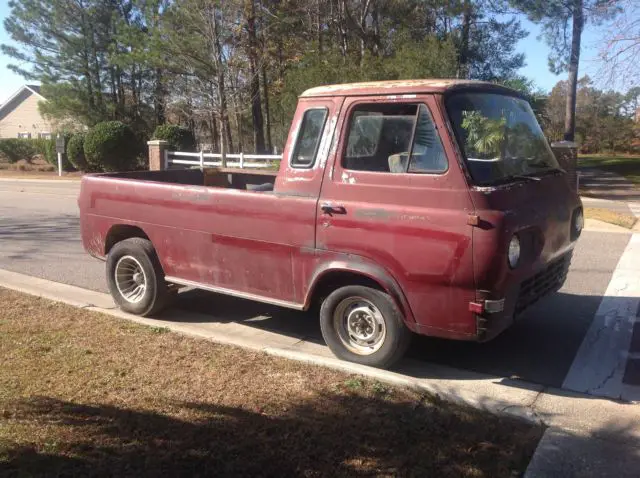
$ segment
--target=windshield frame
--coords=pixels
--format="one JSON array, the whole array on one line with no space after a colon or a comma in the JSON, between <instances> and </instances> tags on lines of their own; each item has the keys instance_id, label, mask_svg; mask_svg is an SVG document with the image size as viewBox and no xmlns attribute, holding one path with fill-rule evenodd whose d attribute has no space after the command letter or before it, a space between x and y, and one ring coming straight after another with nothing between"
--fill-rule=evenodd
<instances>
[{"instance_id":1,"label":"windshield frame","mask_svg":"<svg viewBox=\"0 0 640 478\"><path fill-rule=\"evenodd\" d=\"M555 156L549 142L532 110L531 105L528 100L524 95L517 91L508 89L499 85L495 85L495 87L490 87L484 86L480 88L452 88L443 95L443 105L450 133L455 140L459 152L463 160L465 171L472 185L482 187L489 187L502 185L525 181L529 178L541 178L553 174L563 173L564 171ZM523 101L527 104L542 134L544 141L545 147L555 164L527 174L507 175L499 177L486 181L480 181L474 178L463 140L460 136L450 113L450 102L453 97L468 94L477 94L501 96L518 100Z\"/></svg>"}]
</instances>

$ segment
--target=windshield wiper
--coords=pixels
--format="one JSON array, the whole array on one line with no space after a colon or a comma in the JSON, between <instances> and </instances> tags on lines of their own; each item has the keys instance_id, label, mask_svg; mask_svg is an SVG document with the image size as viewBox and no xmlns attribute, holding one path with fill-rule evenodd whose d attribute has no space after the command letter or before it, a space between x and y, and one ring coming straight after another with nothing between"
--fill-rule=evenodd
<instances>
[{"instance_id":1,"label":"windshield wiper","mask_svg":"<svg viewBox=\"0 0 640 478\"><path fill-rule=\"evenodd\" d=\"M505 180L514 179L527 180L537 182L541 180L541 178L539 177L527 175L509 175L504 178Z\"/></svg>"}]
</instances>

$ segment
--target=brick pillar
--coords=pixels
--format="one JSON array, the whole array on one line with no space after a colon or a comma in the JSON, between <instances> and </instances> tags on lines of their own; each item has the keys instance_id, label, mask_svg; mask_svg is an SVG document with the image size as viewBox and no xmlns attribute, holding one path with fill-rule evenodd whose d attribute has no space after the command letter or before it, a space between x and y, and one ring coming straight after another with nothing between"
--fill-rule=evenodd
<instances>
[{"instance_id":1,"label":"brick pillar","mask_svg":"<svg viewBox=\"0 0 640 478\"><path fill-rule=\"evenodd\" d=\"M149 169L153 171L164 170L165 168L165 152L168 147L168 142L164 140L152 140L147 142L148 146L149 165Z\"/></svg>"},{"instance_id":2,"label":"brick pillar","mask_svg":"<svg viewBox=\"0 0 640 478\"><path fill-rule=\"evenodd\" d=\"M552 149L561 168L568 172L568 181L569 185L572 189L577 191L578 185L577 160L577 150L578 146L575 142L565 141L559 141L551 144Z\"/></svg>"}]
</instances>

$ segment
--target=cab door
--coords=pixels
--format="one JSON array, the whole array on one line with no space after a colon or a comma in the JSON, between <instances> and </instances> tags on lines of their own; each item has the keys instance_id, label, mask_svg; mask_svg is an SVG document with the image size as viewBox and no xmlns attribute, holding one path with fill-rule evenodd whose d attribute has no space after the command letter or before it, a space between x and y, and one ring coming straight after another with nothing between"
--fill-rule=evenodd
<instances>
[{"instance_id":1,"label":"cab door","mask_svg":"<svg viewBox=\"0 0 640 478\"><path fill-rule=\"evenodd\" d=\"M199 264L197 280L224 292L271 302L301 309L304 298L297 279L302 263L309 258L308 250L313 250L315 244L316 210L324 169L342 98L302 98L298 105L273 191L263 192L216 188L206 188L209 194L207 204L203 208L202 224L207 228L193 254L198 254L191 263Z\"/></svg>"},{"instance_id":2,"label":"cab door","mask_svg":"<svg viewBox=\"0 0 640 478\"><path fill-rule=\"evenodd\" d=\"M448 140L442 141L439 133L447 131L436 103L431 95L392 98L353 97L346 99L338 128L341 133L333 166L325 171L317 214L317 247L348 254L355 260L359 257L383 267L401 286L419 325L456 331L463 334L474 333L475 324L454 318L468 317L468 304L475 296L472 268L471 231L467 218L473 211L467 183Z\"/></svg>"}]
</instances>

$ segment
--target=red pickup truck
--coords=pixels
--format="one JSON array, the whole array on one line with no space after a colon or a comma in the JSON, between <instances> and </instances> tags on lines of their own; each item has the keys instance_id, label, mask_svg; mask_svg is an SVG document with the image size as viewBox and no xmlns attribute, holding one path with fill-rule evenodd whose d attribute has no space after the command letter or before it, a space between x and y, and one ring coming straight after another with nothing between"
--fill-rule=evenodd
<instances>
[{"instance_id":1,"label":"red pickup truck","mask_svg":"<svg viewBox=\"0 0 640 478\"><path fill-rule=\"evenodd\" d=\"M180 286L189 286L302 310L319 303L321 330L328 346L341 359L388 368L405 353L412 332L452 339L486 341L496 336L532 303L562 286L583 221L581 201L552 152L527 101L515 91L489 83L451 80L417 80L323 86L306 91L300 98L278 172L226 168L149 171L84 176L79 200L83 244L88 253L106 261L108 285L115 300L124 311L151 317L165 307Z\"/></svg>"}]
</instances>

